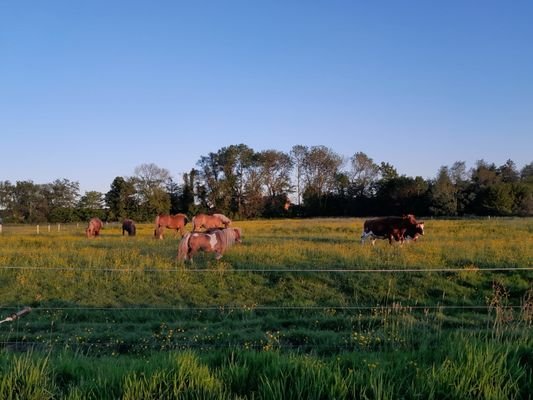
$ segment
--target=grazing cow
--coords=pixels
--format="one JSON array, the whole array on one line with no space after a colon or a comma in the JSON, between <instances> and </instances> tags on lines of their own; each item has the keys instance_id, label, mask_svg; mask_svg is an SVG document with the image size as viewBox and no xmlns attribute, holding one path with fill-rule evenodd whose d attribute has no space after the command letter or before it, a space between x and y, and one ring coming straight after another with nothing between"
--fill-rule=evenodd
<instances>
[{"instance_id":1,"label":"grazing cow","mask_svg":"<svg viewBox=\"0 0 533 400\"><path fill-rule=\"evenodd\" d=\"M86 234L87 238L91 238L99 236L100 232L101 228L102 229L103 225L102 221L99 218L95 217L91 218L86 229Z\"/></svg>"},{"instance_id":2,"label":"grazing cow","mask_svg":"<svg viewBox=\"0 0 533 400\"><path fill-rule=\"evenodd\" d=\"M123 237L126 231L128 234L128 236L135 236L136 234L136 226L134 221L130 219L126 219L123 221L122 228L122 233Z\"/></svg>"},{"instance_id":3,"label":"grazing cow","mask_svg":"<svg viewBox=\"0 0 533 400\"><path fill-rule=\"evenodd\" d=\"M424 234L424 223L416 221L415 217L412 215L408 215L401 217L384 217L371 219L364 222L363 232L361 236L361 243L370 238L373 246L376 239L388 239L391 245L393 239L400 242L402 245L406 238L410 238L416 241L419 236Z\"/></svg>"}]
</instances>

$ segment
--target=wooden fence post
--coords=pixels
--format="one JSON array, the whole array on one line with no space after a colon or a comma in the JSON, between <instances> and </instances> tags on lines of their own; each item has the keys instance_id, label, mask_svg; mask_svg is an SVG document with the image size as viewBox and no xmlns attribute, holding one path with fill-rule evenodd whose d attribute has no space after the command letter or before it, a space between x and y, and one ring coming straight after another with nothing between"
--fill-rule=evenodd
<instances>
[{"instance_id":1,"label":"wooden fence post","mask_svg":"<svg viewBox=\"0 0 533 400\"><path fill-rule=\"evenodd\" d=\"M40 228L38 224L36 227L36 233L39 234L40 232Z\"/></svg>"}]
</instances>

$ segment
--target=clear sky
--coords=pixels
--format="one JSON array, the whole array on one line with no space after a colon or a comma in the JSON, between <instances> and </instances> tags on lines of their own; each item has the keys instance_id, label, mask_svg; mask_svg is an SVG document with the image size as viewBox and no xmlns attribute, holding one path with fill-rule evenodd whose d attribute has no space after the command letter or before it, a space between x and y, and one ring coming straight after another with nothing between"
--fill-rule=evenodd
<instances>
[{"instance_id":1,"label":"clear sky","mask_svg":"<svg viewBox=\"0 0 533 400\"><path fill-rule=\"evenodd\" d=\"M176 179L195 166L200 157L228 145L243 143L256 150L274 149L288 152L293 145L323 145L348 158L360 150L378 162L387 161L407 176L435 177L440 166L464 160L470 168L479 158L500 165L510 158L521 168L533 159L533 2L517 0L375 1L208 0L202 1L100 0L80 1L0 0L0 180L31 180L41 184L64 178L79 182L82 193L87 190L107 191L115 176L133 176L135 167L146 162L168 169Z\"/></svg>"}]
</instances>

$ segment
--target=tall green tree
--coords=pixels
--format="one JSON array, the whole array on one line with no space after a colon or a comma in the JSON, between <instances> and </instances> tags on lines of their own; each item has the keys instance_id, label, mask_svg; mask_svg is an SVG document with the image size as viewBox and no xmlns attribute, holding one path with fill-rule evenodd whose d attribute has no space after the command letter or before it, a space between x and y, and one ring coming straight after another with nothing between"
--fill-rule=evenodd
<instances>
[{"instance_id":1,"label":"tall green tree","mask_svg":"<svg viewBox=\"0 0 533 400\"><path fill-rule=\"evenodd\" d=\"M254 154L252 161L246 170L246 177L244 187L244 195L245 201L239 215L245 218L254 218L262 216L273 216L269 212L265 212L266 209L274 210L276 206L275 203L278 196L274 197L266 195L264 189L263 191L265 181L260 161L259 160L258 154Z\"/></svg>"},{"instance_id":2,"label":"tall green tree","mask_svg":"<svg viewBox=\"0 0 533 400\"><path fill-rule=\"evenodd\" d=\"M381 162L379 167L379 171L381 178L382 181L387 181L389 180L398 178L400 176L397 171L397 170L394 166L387 162Z\"/></svg>"},{"instance_id":3,"label":"tall green tree","mask_svg":"<svg viewBox=\"0 0 533 400\"><path fill-rule=\"evenodd\" d=\"M183 173L183 183L184 181L182 192L180 199L180 203L183 211L184 212L190 215L196 214L198 210L195 203L195 194L194 192L195 184L198 174L198 170L193 169L188 173Z\"/></svg>"},{"instance_id":4,"label":"tall green tree","mask_svg":"<svg viewBox=\"0 0 533 400\"><path fill-rule=\"evenodd\" d=\"M136 191L133 179L126 179L122 177L116 177L113 181L108 192L104 195L105 204L109 210L109 214L108 218L113 221L120 220L127 218L133 218L138 219L138 214L137 214L139 207L136 195Z\"/></svg>"},{"instance_id":5,"label":"tall green tree","mask_svg":"<svg viewBox=\"0 0 533 400\"><path fill-rule=\"evenodd\" d=\"M283 152L275 150L266 150L261 152L257 156L258 160L259 172L263 182L267 196L273 197L281 195L287 195L291 190L291 183L290 176L293 164L293 161L289 155Z\"/></svg>"},{"instance_id":6,"label":"tall green tree","mask_svg":"<svg viewBox=\"0 0 533 400\"><path fill-rule=\"evenodd\" d=\"M337 187L338 179L337 181L338 174L343 163L342 157L329 148L322 146L312 146L306 154L303 167L305 185L303 195L305 208L312 215L318 215L325 214L327 206L327 200Z\"/></svg>"},{"instance_id":7,"label":"tall green tree","mask_svg":"<svg viewBox=\"0 0 533 400\"><path fill-rule=\"evenodd\" d=\"M77 206L78 211L79 219L83 221L87 221L93 217L97 217L103 220L107 219L106 218L106 212L104 202L104 194L100 192L96 191L87 191L80 199Z\"/></svg>"},{"instance_id":8,"label":"tall green tree","mask_svg":"<svg viewBox=\"0 0 533 400\"><path fill-rule=\"evenodd\" d=\"M371 197L375 192L375 188L380 172L380 167L372 159L362 152L356 152L350 159L350 166L351 168L348 174L350 181L350 192L355 197Z\"/></svg>"},{"instance_id":9,"label":"tall green tree","mask_svg":"<svg viewBox=\"0 0 533 400\"><path fill-rule=\"evenodd\" d=\"M166 184L166 190L168 194L170 201L170 214L174 214L179 213L185 211L182 205L183 186L180 185L171 178L169 178Z\"/></svg>"},{"instance_id":10,"label":"tall green tree","mask_svg":"<svg viewBox=\"0 0 533 400\"><path fill-rule=\"evenodd\" d=\"M495 209L499 208L494 203L497 196L496 192L490 192L488 188L501 183L501 176L498 171L498 169L494 163L489 163L482 159L477 161L475 166L471 172L471 182L468 188L469 193L472 200L468 205L467 211L469 214L486 215L490 214L494 215Z\"/></svg>"},{"instance_id":11,"label":"tall green tree","mask_svg":"<svg viewBox=\"0 0 533 400\"><path fill-rule=\"evenodd\" d=\"M469 183L470 183L465 161L456 161L449 169L450 178L453 184L455 189L456 207L458 215L464 215L474 197L468 190Z\"/></svg>"},{"instance_id":12,"label":"tall green tree","mask_svg":"<svg viewBox=\"0 0 533 400\"><path fill-rule=\"evenodd\" d=\"M195 191L199 202L200 208L204 211L211 209L216 209L220 210L224 209L229 201L226 200L228 194L224 192L224 188L221 181L223 177L223 171L219 153L210 152L207 156L201 156L200 160L196 163L199 168L198 180L195 185Z\"/></svg>"},{"instance_id":13,"label":"tall green tree","mask_svg":"<svg viewBox=\"0 0 533 400\"><path fill-rule=\"evenodd\" d=\"M242 215L246 201L245 191L247 175L248 171L254 164L256 160L254 151L249 147L243 144L227 146L219 150L219 158L223 173L222 187L224 193L229 194L229 204L225 204L225 209L229 209L230 215Z\"/></svg>"},{"instance_id":14,"label":"tall green tree","mask_svg":"<svg viewBox=\"0 0 533 400\"><path fill-rule=\"evenodd\" d=\"M499 173L497 168L494 163L489 163L482 159L477 161L475 166L472 171L471 179L474 184L482 188L501 182L501 177Z\"/></svg>"},{"instance_id":15,"label":"tall green tree","mask_svg":"<svg viewBox=\"0 0 533 400\"><path fill-rule=\"evenodd\" d=\"M533 184L529 183L520 182L513 184L511 189L513 200L512 212L514 215L525 216L533 216Z\"/></svg>"},{"instance_id":16,"label":"tall green tree","mask_svg":"<svg viewBox=\"0 0 533 400\"><path fill-rule=\"evenodd\" d=\"M440 169L436 179L433 183L430 190L430 210L433 215L442 216L455 216L457 213L457 205L456 188L452 181L448 167L443 166Z\"/></svg>"},{"instance_id":17,"label":"tall green tree","mask_svg":"<svg viewBox=\"0 0 533 400\"><path fill-rule=\"evenodd\" d=\"M293 191L291 181L291 176L293 161L289 154L275 150L266 150L256 154L256 163L249 170L247 182L247 191L248 209L254 208L254 214L258 215L262 214L268 217L282 216L285 212L285 205L289 200L289 194ZM255 207L250 207L252 203Z\"/></svg>"},{"instance_id":18,"label":"tall green tree","mask_svg":"<svg viewBox=\"0 0 533 400\"><path fill-rule=\"evenodd\" d=\"M71 181L67 179L58 179L49 184L41 185L41 191L43 195L48 203L48 216L47 218L49 222L71 222L77 219L76 209L79 198L79 183Z\"/></svg>"},{"instance_id":19,"label":"tall green tree","mask_svg":"<svg viewBox=\"0 0 533 400\"><path fill-rule=\"evenodd\" d=\"M8 180L0 181L0 215L5 221L9 221L12 217L12 212L14 201L14 185Z\"/></svg>"},{"instance_id":20,"label":"tall green tree","mask_svg":"<svg viewBox=\"0 0 533 400\"><path fill-rule=\"evenodd\" d=\"M429 183L421 177L414 177L401 176L380 181L376 195L376 203L380 208L376 210L376 214L394 214L399 215L406 214L427 215L428 211L428 199Z\"/></svg>"},{"instance_id":21,"label":"tall green tree","mask_svg":"<svg viewBox=\"0 0 533 400\"><path fill-rule=\"evenodd\" d=\"M303 166L305 183L305 192L309 195L320 197L325 194L332 191L336 185L336 177L339 170L343 163L342 157L336 153L331 149L324 146L312 146L309 150L305 157Z\"/></svg>"},{"instance_id":22,"label":"tall green tree","mask_svg":"<svg viewBox=\"0 0 533 400\"><path fill-rule=\"evenodd\" d=\"M520 174L517 168L515 163L510 159L508 159L505 164L504 164L498 168L498 173L501 177L501 181L505 183L517 183L520 179Z\"/></svg>"},{"instance_id":23,"label":"tall green tree","mask_svg":"<svg viewBox=\"0 0 533 400\"><path fill-rule=\"evenodd\" d=\"M41 190L40 185L36 184L32 181L17 181L13 188L12 197L13 200L11 214L11 219L15 222L24 223L47 222L49 208L48 207L48 203Z\"/></svg>"},{"instance_id":24,"label":"tall green tree","mask_svg":"<svg viewBox=\"0 0 533 400\"><path fill-rule=\"evenodd\" d=\"M136 191L136 195L138 196L142 219L148 220L160 213L169 213L171 204L169 195L166 186L170 177L170 173L167 169L159 167L152 163L147 164L142 164L136 167L134 171L135 175L134 180Z\"/></svg>"},{"instance_id":25,"label":"tall green tree","mask_svg":"<svg viewBox=\"0 0 533 400\"><path fill-rule=\"evenodd\" d=\"M482 193L481 206L482 212L487 215L511 215L513 211L514 201L512 190L512 185L504 182L487 186Z\"/></svg>"},{"instance_id":26,"label":"tall green tree","mask_svg":"<svg viewBox=\"0 0 533 400\"><path fill-rule=\"evenodd\" d=\"M533 183L533 162L531 162L523 167L520 172L520 181L524 183Z\"/></svg>"}]
</instances>

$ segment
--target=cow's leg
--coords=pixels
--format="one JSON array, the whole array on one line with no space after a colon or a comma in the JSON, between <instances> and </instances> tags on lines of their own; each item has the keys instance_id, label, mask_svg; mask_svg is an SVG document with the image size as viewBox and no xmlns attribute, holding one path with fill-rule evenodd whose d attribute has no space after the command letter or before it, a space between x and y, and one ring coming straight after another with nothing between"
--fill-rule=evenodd
<instances>
[{"instance_id":1,"label":"cow's leg","mask_svg":"<svg viewBox=\"0 0 533 400\"><path fill-rule=\"evenodd\" d=\"M364 244L365 242L368 238L368 237L372 235L371 232L367 232L363 231L363 232L360 239L361 240L361 244Z\"/></svg>"},{"instance_id":2,"label":"cow's leg","mask_svg":"<svg viewBox=\"0 0 533 400\"><path fill-rule=\"evenodd\" d=\"M363 232L363 234L361 237L361 241L362 245L367 239L370 239L372 246L374 246L377 238L377 236L371 231L367 232Z\"/></svg>"}]
</instances>

